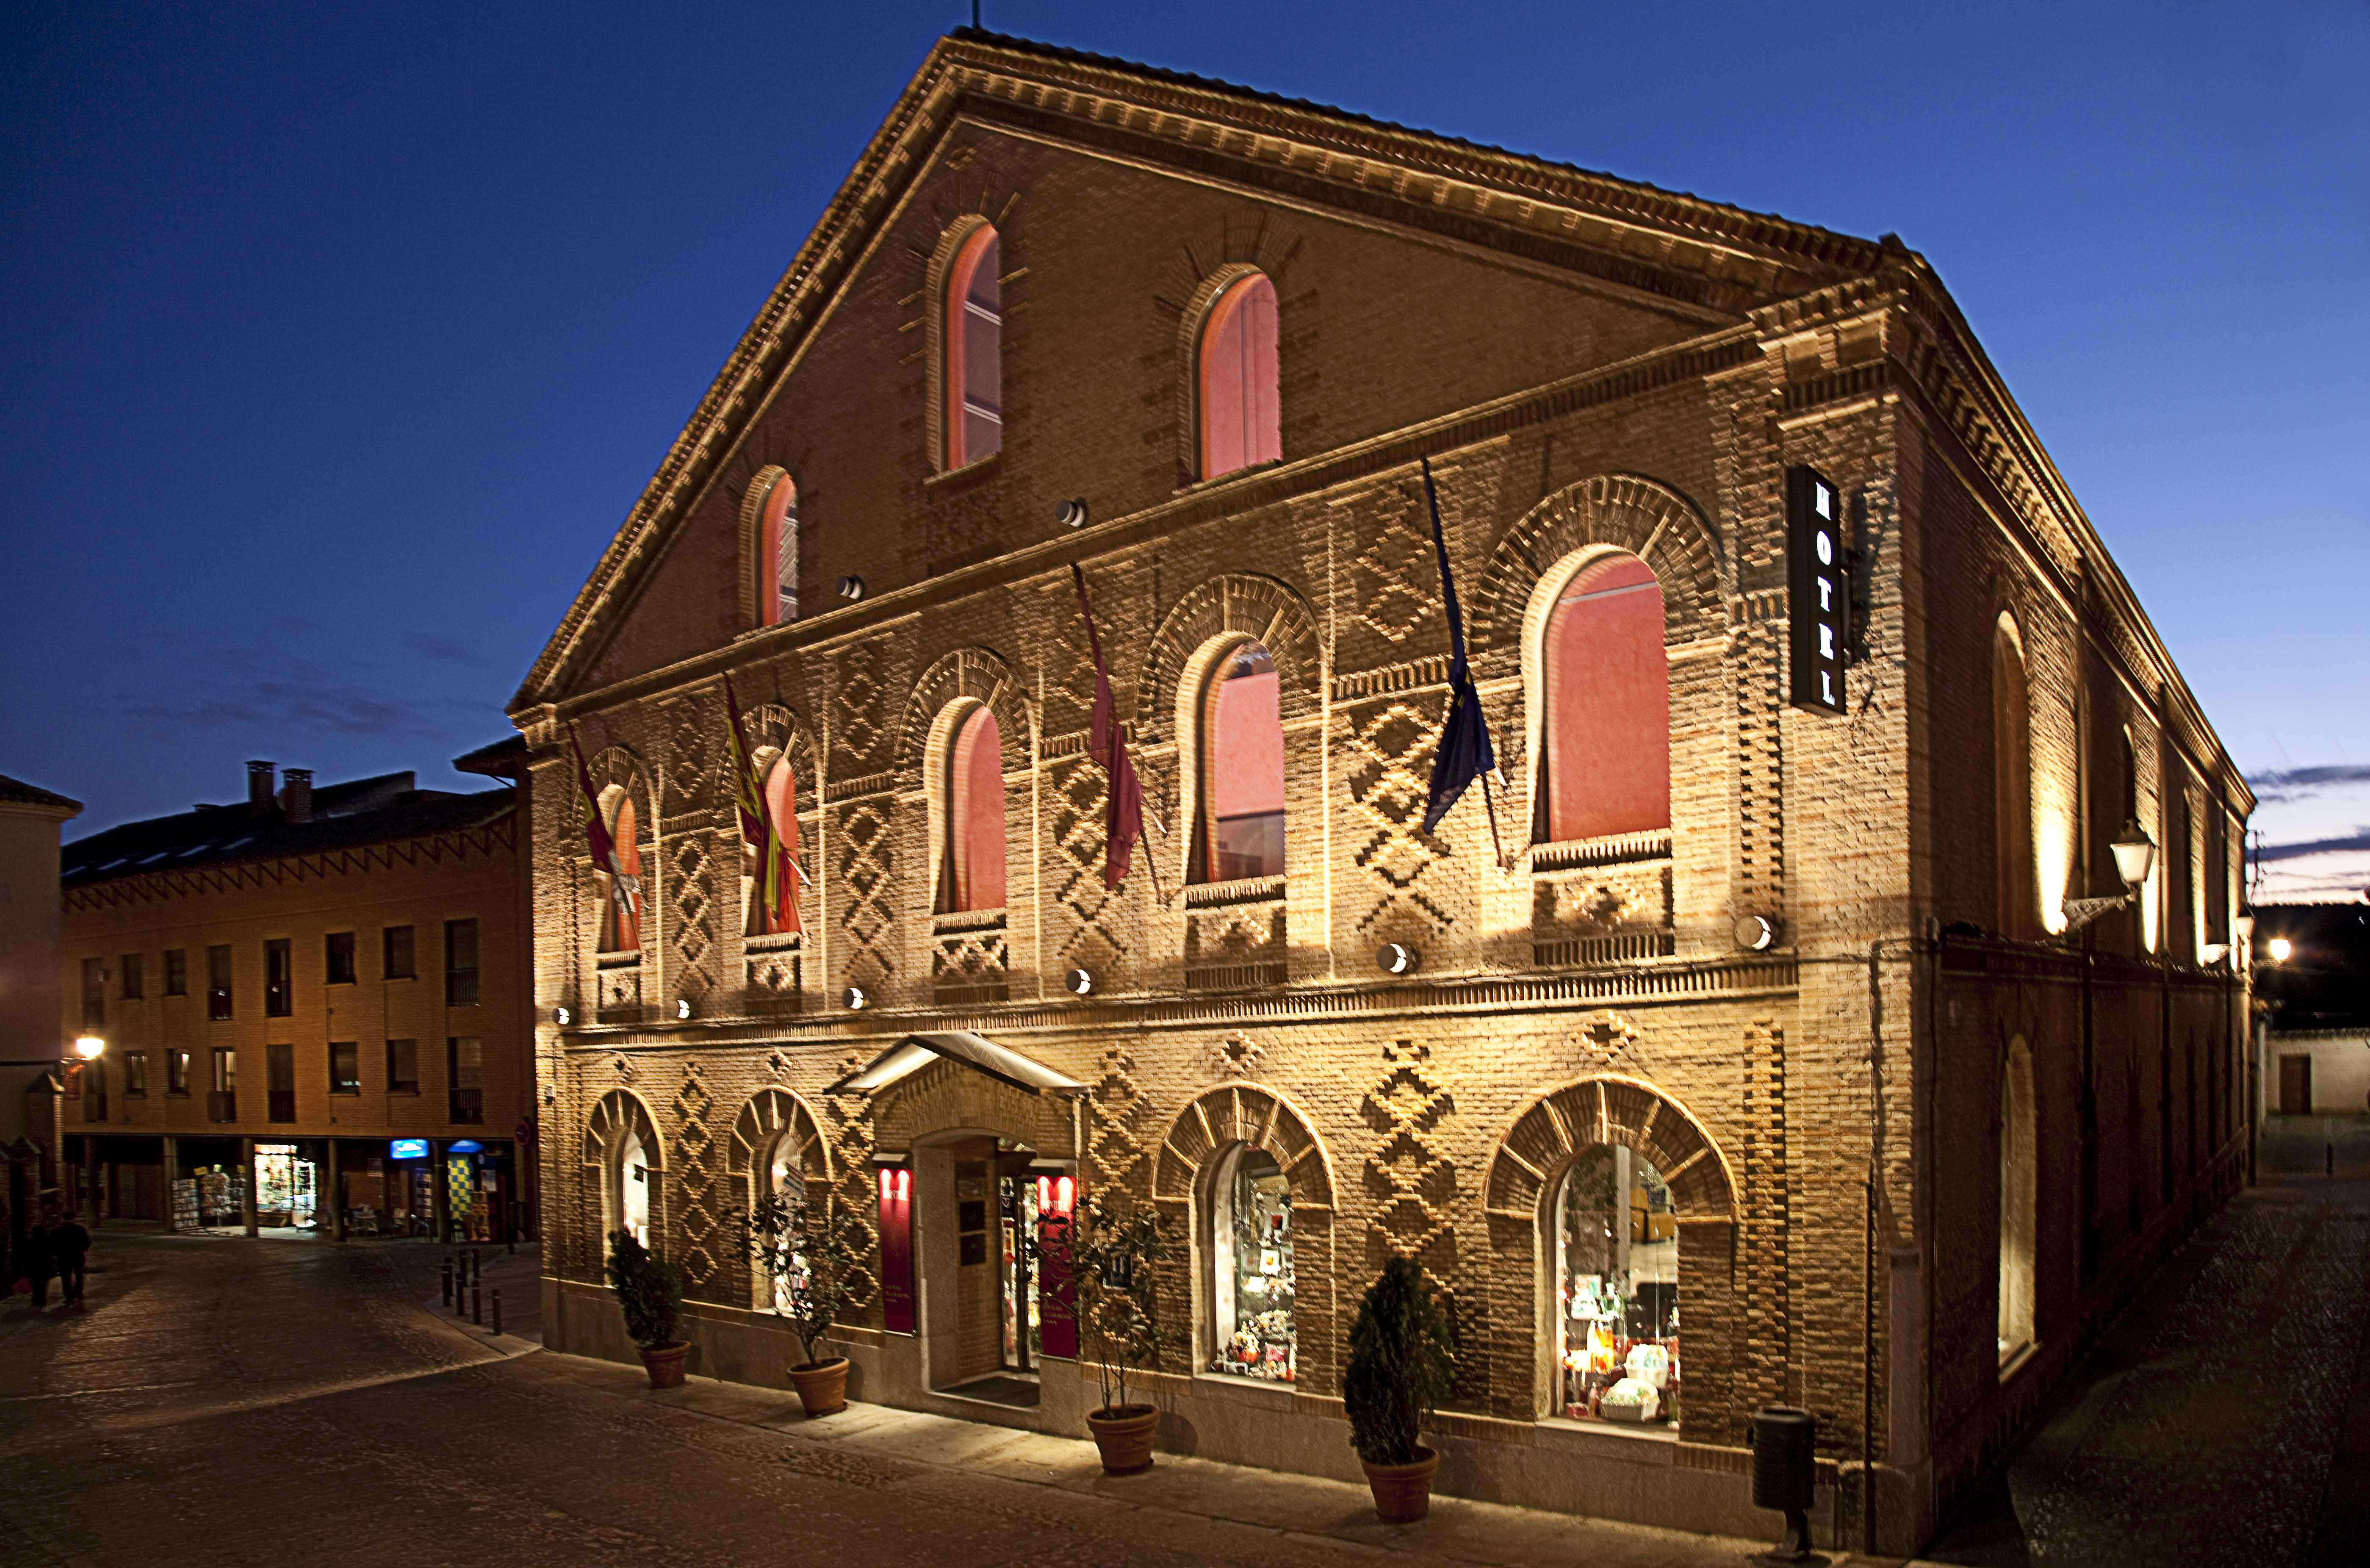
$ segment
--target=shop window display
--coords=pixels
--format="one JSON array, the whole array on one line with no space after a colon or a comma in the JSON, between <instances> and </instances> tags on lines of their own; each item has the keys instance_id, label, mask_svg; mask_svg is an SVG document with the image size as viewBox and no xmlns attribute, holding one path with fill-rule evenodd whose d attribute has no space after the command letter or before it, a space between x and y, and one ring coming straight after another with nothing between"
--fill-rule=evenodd
<instances>
[{"instance_id":1,"label":"shop window display","mask_svg":"<svg viewBox=\"0 0 2370 1568\"><path fill-rule=\"evenodd\" d=\"M1667 1426L1677 1423L1681 1378L1678 1290L1678 1234L1674 1204L1662 1174L1647 1159L1623 1146L1596 1146L1582 1154L1560 1184L1556 1208L1558 1397L1555 1412L1570 1419Z\"/></svg>"},{"instance_id":2,"label":"shop window display","mask_svg":"<svg viewBox=\"0 0 2370 1568\"><path fill-rule=\"evenodd\" d=\"M631 1232L646 1248L650 1241L650 1196L647 1156L638 1134L628 1131L620 1152L617 1176L619 1194L618 1209L619 1228Z\"/></svg>"},{"instance_id":3,"label":"shop window display","mask_svg":"<svg viewBox=\"0 0 2370 1568\"><path fill-rule=\"evenodd\" d=\"M775 1196L798 1208L804 1203L803 1173L796 1164L794 1140L787 1136L777 1140L765 1167L760 1197ZM805 1272L802 1256L792 1253L788 1273L775 1274L770 1283L770 1304L777 1312L788 1309L791 1288Z\"/></svg>"},{"instance_id":4,"label":"shop window display","mask_svg":"<svg viewBox=\"0 0 2370 1568\"><path fill-rule=\"evenodd\" d=\"M301 1157L298 1145L259 1143L256 1146L257 1203L259 1223L267 1227L311 1228L315 1222L316 1197L316 1173L314 1162Z\"/></svg>"},{"instance_id":5,"label":"shop window display","mask_svg":"<svg viewBox=\"0 0 2370 1568\"><path fill-rule=\"evenodd\" d=\"M1294 1243L1289 1182L1274 1159L1262 1151L1240 1146L1225 1158L1215 1177L1213 1193L1212 1255L1214 1293L1212 1371L1268 1381L1293 1382L1296 1369Z\"/></svg>"}]
</instances>

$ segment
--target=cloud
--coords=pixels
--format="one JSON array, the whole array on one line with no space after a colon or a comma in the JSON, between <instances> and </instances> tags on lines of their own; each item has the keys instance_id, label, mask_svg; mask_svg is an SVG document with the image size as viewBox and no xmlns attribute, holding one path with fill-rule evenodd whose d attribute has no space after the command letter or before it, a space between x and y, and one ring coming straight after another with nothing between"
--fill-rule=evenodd
<instances>
[{"instance_id":1,"label":"cloud","mask_svg":"<svg viewBox=\"0 0 2370 1568\"><path fill-rule=\"evenodd\" d=\"M2351 836L2299 842L2264 845L2257 853L2257 858L2266 862L2334 852L2370 851L2370 827L2364 827Z\"/></svg>"},{"instance_id":2,"label":"cloud","mask_svg":"<svg viewBox=\"0 0 2370 1568\"><path fill-rule=\"evenodd\" d=\"M409 737L436 740L469 725L482 726L491 704L444 697L397 698L362 685L318 685L267 680L247 684L210 678L185 701L167 703L151 698L134 708L134 717L148 724L203 731L240 727L264 727L282 733L308 732L362 737Z\"/></svg>"},{"instance_id":3,"label":"cloud","mask_svg":"<svg viewBox=\"0 0 2370 1568\"><path fill-rule=\"evenodd\" d=\"M2292 802L2354 786L2370 785L2370 765L2357 765L2349 763L2273 770L2249 777L2248 782L2261 804Z\"/></svg>"},{"instance_id":4,"label":"cloud","mask_svg":"<svg viewBox=\"0 0 2370 1568\"><path fill-rule=\"evenodd\" d=\"M447 663L473 669L492 669L496 664L492 659L461 640L433 633L412 632L404 634L401 640L404 646L420 658L434 662Z\"/></svg>"}]
</instances>

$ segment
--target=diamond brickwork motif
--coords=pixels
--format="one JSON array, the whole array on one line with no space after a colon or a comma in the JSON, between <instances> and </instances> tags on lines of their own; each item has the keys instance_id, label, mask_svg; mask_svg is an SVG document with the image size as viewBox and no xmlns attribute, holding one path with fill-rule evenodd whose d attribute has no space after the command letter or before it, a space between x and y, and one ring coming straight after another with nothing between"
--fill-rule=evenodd
<instances>
[{"instance_id":1,"label":"diamond brickwork motif","mask_svg":"<svg viewBox=\"0 0 2370 1568\"><path fill-rule=\"evenodd\" d=\"M1359 621L1390 644L1401 644L1430 615L1436 601L1437 569L1428 534L1415 524L1416 509L1403 502L1396 506L1353 564L1353 589Z\"/></svg>"},{"instance_id":2,"label":"diamond brickwork motif","mask_svg":"<svg viewBox=\"0 0 2370 1568\"><path fill-rule=\"evenodd\" d=\"M836 660L834 733L831 736L834 750L851 763L869 764L883 734L878 709L883 686L879 670L880 655L874 643L858 643L845 650Z\"/></svg>"},{"instance_id":3,"label":"diamond brickwork motif","mask_svg":"<svg viewBox=\"0 0 2370 1568\"><path fill-rule=\"evenodd\" d=\"M869 1098L860 1093L826 1096L823 1103L836 1170L839 1174L839 1198L863 1225L867 1237L866 1256L878 1257L879 1215L873 1187L872 1156L875 1145ZM870 1304L859 1313L863 1320L878 1324L881 1309L879 1275L868 1266L857 1271L855 1299ZM849 1054L841 1060L839 1077L852 1073L869 1059L866 1055Z\"/></svg>"},{"instance_id":4,"label":"diamond brickwork motif","mask_svg":"<svg viewBox=\"0 0 2370 1568\"><path fill-rule=\"evenodd\" d=\"M1113 970L1127 954L1127 947L1110 928L1105 916L1112 912L1117 896L1103 884L1104 819L1108 783L1104 769L1085 755L1059 759L1050 770L1053 838L1058 863L1053 891L1056 902L1076 923L1056 950L1064 962ZM1147 845L1137 849L1138 865L1155 849Z\"/></svg>"},{"instance_id":5,"label":"diamond brickwork motif","mask_svg":"<svg viewBox=\"0 0 2370 1568\"><path fill-rule=\"evenodd\" d=\"M894 913L892 902L891 835L886 799L856 801L841 810L834 839L839 847L838 880L847 893L840 927L854 949L844 971L851 983L879 985L894 973Z\"/></svg>"},{"instance_id":6,"label":"diamond brickwork motif","mask_svg":"<svg viewBox=\"0 0 2370 1568\"><path fill-rule=\"evenodd\" d=\"M714 900L711 885L710 836L704 831L683 834L670 858L669 887L674 917L671 934L676 952L679 995L702 993L714 985Z\"/></svg>"},{"instance_id":7,"label":"diamond brickwork motif","mask_svg":"<svg viewBox=\"0 0 2370 1568\"><path fill-rule=\"evenodd\" d=\"M1439 1129L1455 1113L1455 1099L1432 1071L1429 1045L1403 1039L1383 1048L1387 1071L1365 1093L1360 1113L1378 1138L1365 1163L1365 1187L1374 1207L1368 1224L1368 1264L1376 1270L1389 1255L1415 1259L1440 1287L1453 1280L1456 1262L1455 1224L1455 1167Z\"/></svg>"},{"instance_id":8,"label":"diamond brickwork motif","mask_svg":"<svg viewBox=\"0 0 2370 1568\"><path fill-rule=\"evenodd\" d=\"M719 1168L718 1153L708 1126L716 1106L696 1058L686 1064L685 1078L667 1107L677 1127L673 1170L681 1200L677 1221L685 1247L680 1262L687 1283L699 1287L716 1276L719 1211L716 1185Z\"/></svg>"},{"instance_id":9,"label":"diamond brickwork motif","mask_svg":"<svg viewBox=\"0 0 2370 1568\"><path fill-rule=\"evenodd\" d=\"M1099 1073L1089 1097L1091 1126L1088 1136L1088 1153L1096 1182L1148 1198L1150 1172L1145 1130L1154 1117L1154 1108L1138 1083L1134 1058L1123 1046L1114 1044L1103 1052Z\"/></svg>"},{"instance_id":10,"label":"diamond brickwork motif","mask_svg":"<svg viewBox=\"0 0 2370 1568\"><path fill-rule=\"evenodd\" d=\"M1428 776L1438 729L1438 698L1399 699L1348 712L1350 749L1355 759L1347 778L1356 832L1352 840L1352 861L1370 881L1374 899L1355 927L1363 936L1393 916L1412 916L1421 930L1443 931L1452 924L1452 917L1426 883L1444 858L1440 842L1420 832L1429 784Z\"/></svg>"},{"instance_id":11,"label":"diamond brickwork motif","mask_svg":"<svg viewBox=\"0 0 2370 1568\"><path fill-rule=\"evenodd\" d=\"M713 751L707 705L695 696L686 696L670 704L666 777L673 798L670 803L672 811L682 812L706 801Z\"/></svg>"}]
</instances>

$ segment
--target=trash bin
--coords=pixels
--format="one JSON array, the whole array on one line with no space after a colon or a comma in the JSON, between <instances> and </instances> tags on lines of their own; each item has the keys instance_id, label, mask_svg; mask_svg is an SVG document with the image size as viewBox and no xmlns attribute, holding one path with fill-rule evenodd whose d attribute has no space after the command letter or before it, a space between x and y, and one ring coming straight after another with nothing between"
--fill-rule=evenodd
<instances>
[{"instance_id":1,"label":"trash bin","mask_svg":"<svg viewBox=\"0 0 2370 1568\"><path fill-rule=\"evenodd\" d=\"M1804 1561L1812 1554L1807 1517L1813 1499L1816 1418L1812 1412L1796 1407L1770 1406L1756 1410L1752 1422L1753 1471L1753 1501L1755 1506L1781 1512L1786 1516L1786 1534L1770 1557L1777 1561Z\"/></svg>"}]
</instances>

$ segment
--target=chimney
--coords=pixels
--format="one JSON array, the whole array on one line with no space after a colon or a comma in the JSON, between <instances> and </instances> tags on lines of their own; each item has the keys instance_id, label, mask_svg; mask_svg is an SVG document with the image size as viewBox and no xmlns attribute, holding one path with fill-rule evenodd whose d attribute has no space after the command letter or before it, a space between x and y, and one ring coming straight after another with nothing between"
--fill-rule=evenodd
<instances>
[{"instance_id":1,"label":"chimney","mask_svg":"<svg viewBox=\"0 0 2370 1568\"><path fill-rule=\"evenodd\" d=\"M271 809L274 803L274 763L263 760L251 760L247 764L248 783L247 806L251 813L259 814Z\"/></svg>"},{"instance_id":2,"label":"chimney","mask_svg":"<svg viewBox=\"0 0 2370 1568\"><path fill-rule=\"evenodd\" d=\"M307 824L312 818L312 769L292 767L284 770L285 784L282 793L282 804L286 820L292 824Z\"/></svg>"}]
</instances>

